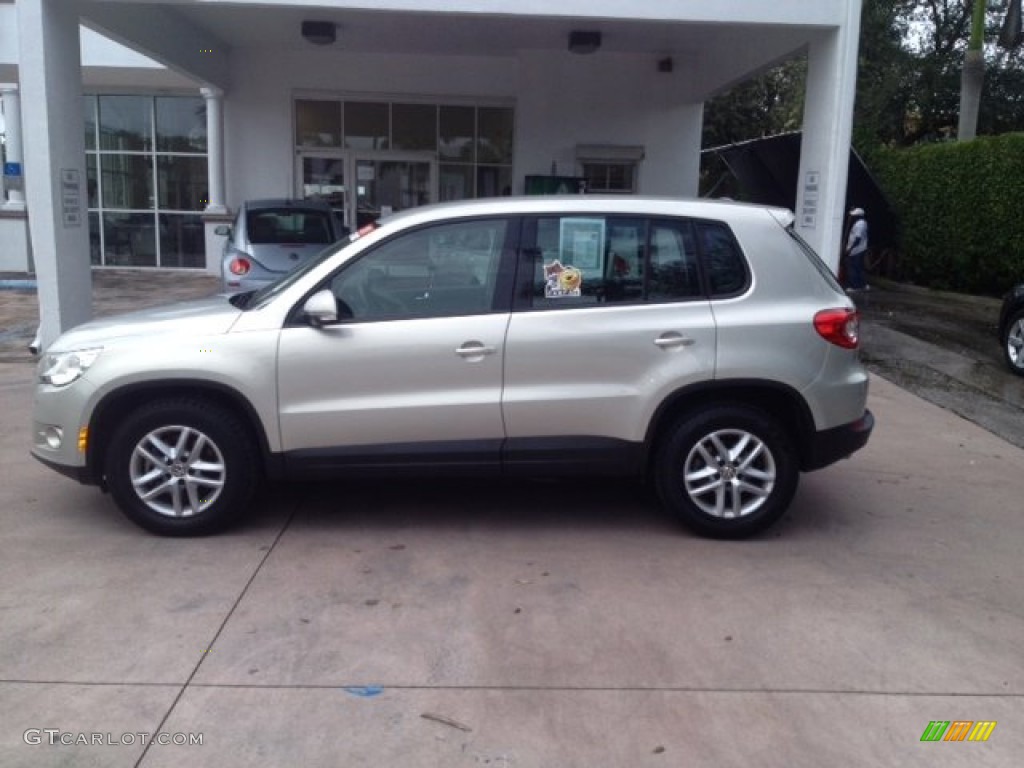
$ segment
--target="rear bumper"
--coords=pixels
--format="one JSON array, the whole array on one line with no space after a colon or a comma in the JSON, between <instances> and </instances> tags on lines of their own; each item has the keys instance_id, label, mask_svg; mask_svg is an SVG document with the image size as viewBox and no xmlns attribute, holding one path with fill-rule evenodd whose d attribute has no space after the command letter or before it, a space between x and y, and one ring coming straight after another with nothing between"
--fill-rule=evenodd
<instances>
[{"instance_id":1,"label":"rear bumper","mask_svg":"<svg viewBox=\"0 0 1024 768\"><path fill-rule=\"evenodd\" d=\"M812 440L802 466L803 471L811 471L823 468L851 455L867 443L874 426L875 421L872 412L866 409L862 417L856 421L834 428L816 433Z\"/></svg>"}]
</instances>

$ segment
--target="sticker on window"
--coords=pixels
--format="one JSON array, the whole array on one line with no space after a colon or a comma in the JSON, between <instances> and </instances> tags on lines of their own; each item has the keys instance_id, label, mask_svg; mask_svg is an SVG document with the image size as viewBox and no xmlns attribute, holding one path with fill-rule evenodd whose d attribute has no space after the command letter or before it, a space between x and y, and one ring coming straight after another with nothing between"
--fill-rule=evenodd
<instances>
[{"instance_id":1,"label":"sticker on window","mask_svg":"<svg viewBox=\"0 0 1024 768\"><path fill-rule=\"evenodd\" d=\"M563 265L557 260L549 264L544 264L545 282L545 298L580 297L581 293L583 274L577 267Z\"/></svg>"}]
</instances>

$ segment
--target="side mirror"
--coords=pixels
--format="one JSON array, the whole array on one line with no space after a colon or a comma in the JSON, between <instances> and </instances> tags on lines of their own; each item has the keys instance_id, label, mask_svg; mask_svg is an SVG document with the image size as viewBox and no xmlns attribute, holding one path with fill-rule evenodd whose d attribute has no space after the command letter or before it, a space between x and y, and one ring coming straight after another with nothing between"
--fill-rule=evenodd
<instances>
[{"instance_id":1,"label":"side mirror","mask_svg":"<svg viewBox=\"0 0 1024 768\"><path fill-rule=\"evenodd\" d=\"M310 296L303 306L303 312L308 322L314 327L321 327L338 321L338 311L336 299L330 290L324 289Z\"/></svg>"},{"instance_id":2,"label":"side mirror","mask_svg":"<svg viewBox=\"0 0 1024 768\"><path fill-rule=\"evenodd\" d=\"M231 235L231 227L227 225L218 225L214 230L214 234L221 236L230 237Z\"/></svg>"}]
</instances>

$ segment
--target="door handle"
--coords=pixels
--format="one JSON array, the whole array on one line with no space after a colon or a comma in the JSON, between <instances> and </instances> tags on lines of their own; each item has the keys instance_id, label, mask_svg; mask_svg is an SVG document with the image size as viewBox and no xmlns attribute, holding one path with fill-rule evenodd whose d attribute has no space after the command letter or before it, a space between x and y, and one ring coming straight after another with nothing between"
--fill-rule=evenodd
<instances>
[{"instance_id":1,"label":"door handle","mask_svg":"<svg viewBox=\"0 0 1024 768\"><path fill-rule=\"evenodd\" d=\"M683 335L677 332L668 332L654 340L654 344L660 348L665 349L691 346L695 343L695 339Z\"/></svg>"},{"instance_id":2,"label":"door handle","mask_svg":"<svg viewBox=\"0 0 1024 768\"><path fill-rule=\"evenodd\" d=\"M479 342L473 342L466 342L461 346L455 350L456 354L463 358L480 357L492 354L497 350L492 346L487 346Z\"/></svg>"}]
</instances>

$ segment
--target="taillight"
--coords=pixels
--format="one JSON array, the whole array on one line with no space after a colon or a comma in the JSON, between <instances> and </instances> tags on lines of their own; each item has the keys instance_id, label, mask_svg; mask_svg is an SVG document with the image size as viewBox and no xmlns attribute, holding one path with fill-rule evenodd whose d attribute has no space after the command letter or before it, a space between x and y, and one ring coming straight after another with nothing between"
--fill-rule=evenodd
<instances>
[{"instance_id":1,"label":"taillight","mask_svg":"<svg viewBox=\"0 0 1024 768\"><path fill-rule=\"evenodd\" d=\"M857 349L859 342L859 313L856 309L840 308L819 311L814 317L814 325L817 332L827 341L843 348L850 349Z\"/></svg>"},{"instance_id":2,"label":"taillight","mask_svg":"<svg viewBox=\"0 0 1024 768\"><path fill-rule=\"evenodd\" d=\"M229 265L229 270L233 275L243 276L249 273L251 269L251 264L247 259L237 257L232 259Z\"/></svg>"}]
</instances>

